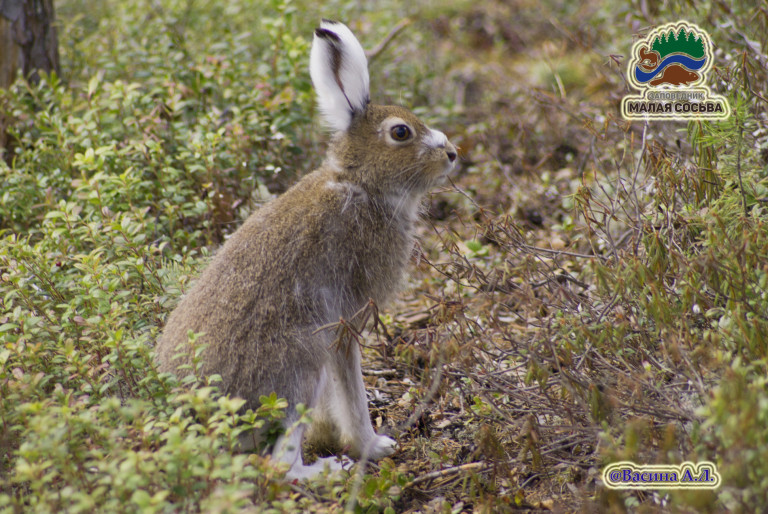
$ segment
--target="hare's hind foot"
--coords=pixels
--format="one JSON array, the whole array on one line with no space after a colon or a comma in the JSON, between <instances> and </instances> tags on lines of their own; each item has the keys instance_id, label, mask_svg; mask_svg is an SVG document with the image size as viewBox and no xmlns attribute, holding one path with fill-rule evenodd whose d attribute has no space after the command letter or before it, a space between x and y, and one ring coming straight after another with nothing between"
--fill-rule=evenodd
<instances>
[{"instance_id":1,"label":"hare's hind foot","mask_svg":"<svg viewBox=\"0 0 768 514\"><path fill-rule=\"evenodd\" d=\"M374 438L370 439L363 449L363 455L371 460L379 460L390 455L395 452L396 441L386 436L380 435L376 435Z\"/></svg>"}]
</instances>

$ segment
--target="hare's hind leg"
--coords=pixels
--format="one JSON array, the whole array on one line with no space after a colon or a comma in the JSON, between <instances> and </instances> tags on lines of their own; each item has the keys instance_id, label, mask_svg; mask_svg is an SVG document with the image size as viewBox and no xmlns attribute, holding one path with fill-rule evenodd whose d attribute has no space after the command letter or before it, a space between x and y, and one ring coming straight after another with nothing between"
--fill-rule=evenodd
<instances>
[{"instance_id":1,"label":"hare's hind leg","mask_svg":"<svg viewBox=\"0 0 768 514\"><path fill-rule=\"evenodd\" d=\"M350 446L350 454L357 458L377 460L389 455L394 452L395 441L389 437L377 435L371 423L362 375L360 350L356 344L352 343L349 348L341 349L331 359L327 386L320 401L326 416L330 417L336 426L341 444Z\"/></svg>"},{"instance_id":2,"label":"hare's hind leg","mask_svg":"<svg viewBox=\"0 0 768 514\"><path fill-rule=\"evenodd\" d=\"M333 472L343 470L342 461L336 458L321 458L309 466L304 464L302 454L302 445L307 424L297 423L299 416L294 409L294 405L290 406L291 411L284 422L286 432L279 437L272 452L273 457L282 462L288 463L290 468L285 476L289 479L302 479L316 476L326 470ZM313 373L305 377L308 381L303 389L308 393L300 396L306 396L306 407L314 408L322 403L323 391L328 388L329 379L328 364L324 364L317 374ZM316 379L311 381L310 377Z\"/></svg>"}]
</instances>

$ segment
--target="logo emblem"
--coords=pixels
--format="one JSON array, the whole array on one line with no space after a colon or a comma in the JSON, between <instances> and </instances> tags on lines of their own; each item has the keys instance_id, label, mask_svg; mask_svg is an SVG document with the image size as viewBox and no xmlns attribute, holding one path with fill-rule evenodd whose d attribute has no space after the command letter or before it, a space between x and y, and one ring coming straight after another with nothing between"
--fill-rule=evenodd
<instances>
[{"instance_id":1,"label":"logo emblem","mask_svg":"<svg viewBox=\"0 0 768 514\"><path fill-rule=\"evenodd\" d=\"M655 29L646 37L633 45L627 71L629 82L633 88L639 90L642 94L625 96L621 102L621 115L628 120L658 120L725 119L731 115L730 106L723 96L713 94L705 83L707 74L712 66L713 58L711 41L707 33L694 24L682 21L664 25Z\"/></svg>"}]
</instances>

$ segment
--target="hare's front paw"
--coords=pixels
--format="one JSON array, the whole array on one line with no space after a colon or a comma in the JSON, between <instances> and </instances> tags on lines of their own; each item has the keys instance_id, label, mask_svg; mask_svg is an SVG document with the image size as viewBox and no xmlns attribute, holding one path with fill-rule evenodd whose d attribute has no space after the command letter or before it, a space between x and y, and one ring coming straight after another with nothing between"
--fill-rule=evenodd
<instances>
[{"instance_id":1,"label":"hare's front paw","mask_svg":"<svg viewBox=\"0 0 768 514\"><path fill-rule=\"evenodd\" d=\"M377 435L369 444L368 453L368 457L372 460L378 460L392 454L395 449L396 441L386 436Z\"/></svg>"}]
</instances>

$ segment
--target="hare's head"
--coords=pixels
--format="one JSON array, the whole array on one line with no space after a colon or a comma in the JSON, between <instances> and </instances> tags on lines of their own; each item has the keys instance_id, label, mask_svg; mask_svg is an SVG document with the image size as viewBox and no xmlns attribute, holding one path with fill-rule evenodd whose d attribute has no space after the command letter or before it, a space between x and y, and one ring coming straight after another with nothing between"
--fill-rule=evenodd
<instances>
[{"instance_id":1,"label":"hare's head","mask_svg":"<svg viewBox=\"0 0 768 514\"><path fill-rule=\"evenodd\" d=\"M326 124L336 132L329 155L330 163L337 168L343 178L364 188L368 193L389 194L422 194L432 187L442 182L455 163L457 156L456 149L442 132L431 129L404 107L371 105L369 95L369 79L366 56L362 47L347 26L324 19L320 27L316 30L310 58L310 72L318 97L319 106Z\"/></svg>"}]
</instances>

